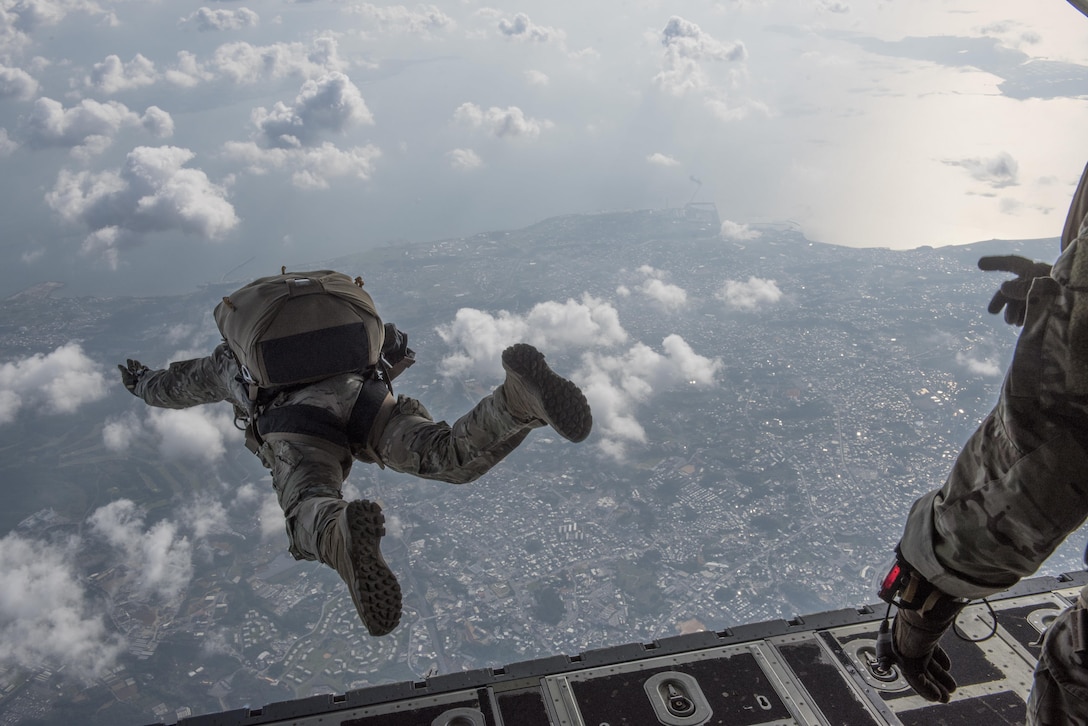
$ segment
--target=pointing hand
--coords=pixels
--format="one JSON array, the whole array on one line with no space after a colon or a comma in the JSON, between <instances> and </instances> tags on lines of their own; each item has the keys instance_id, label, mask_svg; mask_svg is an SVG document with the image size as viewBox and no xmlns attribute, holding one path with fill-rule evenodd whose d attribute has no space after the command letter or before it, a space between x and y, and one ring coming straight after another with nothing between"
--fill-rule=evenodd
<instances>
[{"instance_id":1,"label":"pointing hand","mask_svg":"<svg viewBox=\"0 0 1088 726\"><path fill-rule=\"evenodd\" d=\"M1009 272L1018 276L1014 279L1003 282L988 305L988 313L997 314L1004 308L1004 318L1009 325L1023 326L1026 315L1027 295L1033 280L1038 277L1044 277L1050 274L1051 268L1050 264L1030 260L1020 256L1009 255L1005 256L987 256L979 259L978 266L981 270Z\"/></svg>"}]
</instances>

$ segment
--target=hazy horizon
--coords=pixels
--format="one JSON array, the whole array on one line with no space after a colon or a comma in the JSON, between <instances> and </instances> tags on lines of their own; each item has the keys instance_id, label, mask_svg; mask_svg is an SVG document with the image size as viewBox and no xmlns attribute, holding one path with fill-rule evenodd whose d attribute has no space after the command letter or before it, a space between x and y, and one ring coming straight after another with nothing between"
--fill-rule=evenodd
<instances>
[{"instance_id":1,"label":"hazy horizon","mask_svg":"<svg viewBox=\"0 0 1088 726\"><path fill-rule=\"evenodd\" d=\"M0 299L34 281L56 280L97 292L183 292L256 256L262 269L298 260L327 259L403 240L421 242L522 227L556 215L715 202L732 235L760 222L793 222L810 239L854 247L906 248L1057 236L1088 149L1080 131L1088 120L1088 20L1062 0L1025 4L1011 0L920 0L911 4L836 0L697 0L678 9L654 0L591 5L568 2L393 4L331 0L214 3L111 0L3 0L0 9L0 211L2 215Z\"/></svg>"}]
</instances>

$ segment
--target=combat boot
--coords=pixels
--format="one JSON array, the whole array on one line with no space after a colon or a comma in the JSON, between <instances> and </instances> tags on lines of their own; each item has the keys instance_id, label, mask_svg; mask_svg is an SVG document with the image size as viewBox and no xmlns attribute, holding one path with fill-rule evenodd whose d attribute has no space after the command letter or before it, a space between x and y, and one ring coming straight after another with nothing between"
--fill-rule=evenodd
<instances>
[{"instance_id":1,"label":"combat boot","mask_svg":"<svg viewBox=\"0 0 1088 726\"><path fill-rule=\"evenodd\" d=\"M583 393L574 383L557 375L545 362L544 355L531 345L520 343L508 348L502 352L502 362L507 374L506 380L500 387L508 410L515 419L527 424L549 425L561 436L573 442L580 442L589 435L592 425L591 411Z\"/></svg>"},{"instance_id":2,"label":"combat boot","mask_svg":"<svg viewBox=\"0 0 1088 726\"><path fill-rule=\"evenodd\" d=\"M390 633L400 622L402 605L400 585L381 554L380 541L385 532L383 515L379 504L365 500L349 502L325 531L318 545L320 560L335 569L346 583L359 616L371 635L380 636Z\"/></svg>"}]
</instances>

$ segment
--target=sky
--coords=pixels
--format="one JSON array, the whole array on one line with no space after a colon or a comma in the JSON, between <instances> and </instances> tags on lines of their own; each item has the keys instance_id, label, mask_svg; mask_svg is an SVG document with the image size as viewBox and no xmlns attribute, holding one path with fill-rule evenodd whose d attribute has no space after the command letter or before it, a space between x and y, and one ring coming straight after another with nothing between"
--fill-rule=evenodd
<instances>
[{"instance_id":1,"label":"sky","mask_svg":"<svg viewBox=\"0 0 1088 726\"><path fill-rule=\"evenodd\" d=\"M67 283L65 294L152 294L185 292L239 270L256 274L402 241L424 241L519 227L559 214L716 202L728 234L765 222L793 222L815 241L896 248L1056 236L1088 152L1088 20L1063 0L873 0L727 0L486 3L478 0L405 5L335 0L166 2L162 0L0 0L0 267L0 298L47 279Z\"/></svg>"}]
</instances>

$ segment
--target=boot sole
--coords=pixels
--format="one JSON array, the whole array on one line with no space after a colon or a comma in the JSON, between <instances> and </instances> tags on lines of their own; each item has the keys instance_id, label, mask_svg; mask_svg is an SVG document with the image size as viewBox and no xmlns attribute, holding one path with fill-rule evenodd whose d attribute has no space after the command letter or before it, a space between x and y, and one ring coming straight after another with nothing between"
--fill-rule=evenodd
<instances>
[{"instance_id":1,"label":"boot sole","mask_svg":"<svg viewBox=\"0 0 1088 726\"><path fill-rule=\"evenodd\" d=\"M527 387L534 389L544 408L547 423L561 436L573 442L580 442L587 438L592 428L592 417L588 401L577 385L553 372L545 361L544 355L531 345L520 343L506 349L501 356L504 368L518 376Z\"/></svg>"},{"instance_id":2,"label":"boot sole","mask_svg":"<svg viewBox=\"0 0 1088 726\"><path fill-rule=\"evenodd\" d=\"M369 501L353 501L348 504L347 520L351 541L350 556L355 582L348 588L359 615L371 635L378 636L387 634L396 628L400 621L402 610L402 597L400 585L381 555L380 540L385 533L384 516L379 505Z\"/></svg>"}]
</instances>

